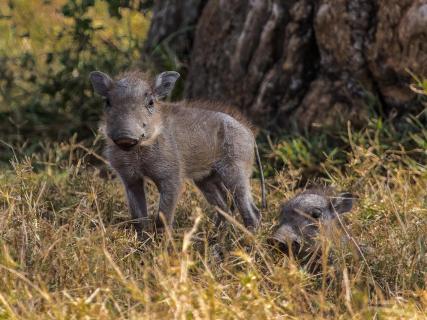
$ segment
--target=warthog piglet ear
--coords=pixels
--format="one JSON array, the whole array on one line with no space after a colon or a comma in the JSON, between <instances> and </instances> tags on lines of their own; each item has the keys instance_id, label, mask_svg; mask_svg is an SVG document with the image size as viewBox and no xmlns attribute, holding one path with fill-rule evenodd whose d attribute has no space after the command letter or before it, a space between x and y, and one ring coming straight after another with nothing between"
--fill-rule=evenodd
<instances>
[{"instance_id":1,"label":"warthog piglet ear","mask_svg":"<svg viewBox=\"0 0 427 320\"><path fill-rule=\"evenodd\" d=\"M332 204L335 211L340 214L351 211L351 210L353 206L353 195L350 193L341 193L336 197L332 198Z\"/></svg>"},{"instance_id":2,"label":"warthog piglet ear","mask_svg":"<svg viewBox=\"0 0 427 320\"><path fill-rule=\"evenodd\" d=\"M89 77L93 87L95 91L96 92L100 95L105 97L109 94L108 93L112 86L113 82L111 78L106 74L102 72L98 71L94 71L90 73Z\"/></svg>"},{"instance_id":3,"label":"warthog piglet ear","mask_svg":"<svg viewBox=\"0 0 427 320\"><path fill-rule=\"evenodd\" d=\"M156 97L156 99L160 99L164 98L169 95L173 88L176 81L180 76L181 75L177 72L173 71L167 71L160 74L156 77L154 92Z\"/></svg>"}]
</instances>

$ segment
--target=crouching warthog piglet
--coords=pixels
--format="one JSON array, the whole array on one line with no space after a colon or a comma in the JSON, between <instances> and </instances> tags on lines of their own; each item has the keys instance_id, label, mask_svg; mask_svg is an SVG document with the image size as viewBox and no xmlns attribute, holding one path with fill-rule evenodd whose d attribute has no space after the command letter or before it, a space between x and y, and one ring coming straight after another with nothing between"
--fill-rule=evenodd
<instances>
[{"instance_id":1,"label":"crouching warthog piglet","mask_svg":"<svg viewBox=\"0 0 427 320\"><path fill-rule=\"evenodd\" d=\"M278 224L272 238L279 243L281 248L288 253L291 249L293 254L301 256L313 250L316 244L320 230L324 236L332 236L332 232L336 229L336 223L338 215L351 211L353 204L353 198L352 194L348 193L335 194L332 189L321 188L307 190L299 194L282 205Z\"/></svg>"},{"instance_id":2,"label":"crouching warthog piglet","mask_svg":"<svg viewBox=\"0 0 427 320\"><path fill-rule=\"evenodd\" d=\"M163 103L158 101L170 93L179 75L176 71L162 72L152 82L142 72L129 72L119 75L115 81L102 72L94 71L89 76L95 91L106 99L104 133L106 140L106 155L111 165L119 175L125 188L130 212L139 236L148 227L146 200L144 190L144 179L149 178L154 182L160 193L159 211L156 220L159 227L172 224L176 205L185 179L193 180L209 203L227 211L227 192L231 194L246 227L254 229L258 226L261 217L251 195L250 180L254 158L255 139L252 131L243 118L236 114L229 114L233 110L221 105L202 102Z\"/></svg>"}]
</instances>

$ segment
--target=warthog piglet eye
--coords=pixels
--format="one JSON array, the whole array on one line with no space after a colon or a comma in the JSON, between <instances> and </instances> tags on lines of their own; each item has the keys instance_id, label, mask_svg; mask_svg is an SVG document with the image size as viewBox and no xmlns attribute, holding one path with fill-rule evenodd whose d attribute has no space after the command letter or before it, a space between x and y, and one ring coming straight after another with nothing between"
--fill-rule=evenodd
<instances>
[{"instance_id":1,"label":"warthog piglet eye","mask_svg":"<svg viewBox=\"0 0 427 320\"><path fill-rule=\"evenodd\" d=\"M147 108L150 113L153 113L154 111L154 102L152 98L149 99L151 100L149 100Z\"/></svg>"},{"instance_id":2,"label":"warthog piglet eye","mask_svg":"<svg viewBox=\"0 0 427 320\"><path fill-rule=\"evenodd\" d=\"M318 219L322 216L322 212L321 209L317 208L313 208L315 209L312 209L311 214L312 217L316 219Z\"/></svg>"}]
</instances>

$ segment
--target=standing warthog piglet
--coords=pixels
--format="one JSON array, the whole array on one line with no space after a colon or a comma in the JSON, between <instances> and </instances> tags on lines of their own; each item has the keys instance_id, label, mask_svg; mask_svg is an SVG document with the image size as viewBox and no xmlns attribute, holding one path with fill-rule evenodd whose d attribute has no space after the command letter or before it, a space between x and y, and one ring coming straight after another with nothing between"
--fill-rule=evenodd
<instances>
[{"instance_id":1,"label":"standing warthog piglet","mask_svg":"<svg viewBox=\"0 0 427 320\"><path fill-rule=\"evenodd\" d=\"M229 114L233 110L223 106L201 102L162 103L158 101L170 93L179 76L177 72L170 71L159 74L152 83L142 72L129 72L119 75L115 81L102 72L94 71L89 76L95 91L106 99L104 132L107 143L106 155L111 165L118 173L126 190L130 213L139 236L148 226L146 200L144 190L144 179L149 178L154 182L160 193L159 209L156 220L157 226L172 225L175 209L185 179L193 180L209 203L227 211L227 192L231 194L247 228L254 229L259 225L261 216L252 199L250 184L254 155L255 142L253 133L243 118L236 114Z\"/></svg>"},{"instance_id":2,"label":"standing warthog piglet","mask_svg":"<svg viewBox=\"0 0 427 320\"><path fill-rule=\"evenodd\" d=\"M316 188L307 190L299 194L286 202L282 206L278 224L272 238L280 243L287 253L291 248L293 253L306 252L315 247L317 238L321 228L325 236L328 236L328 232L333 232L336 226L336 222L338 215L351 211L353 204L353 196L349 193L343 193L336 195L332 189L324 188Z\"/></svg>"}]
</instances>

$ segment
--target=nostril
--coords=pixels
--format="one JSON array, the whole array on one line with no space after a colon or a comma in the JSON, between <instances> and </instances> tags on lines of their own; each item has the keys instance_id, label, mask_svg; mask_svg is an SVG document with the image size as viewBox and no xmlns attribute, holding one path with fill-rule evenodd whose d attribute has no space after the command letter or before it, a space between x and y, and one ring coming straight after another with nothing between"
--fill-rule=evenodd
<instances>
[{"instance_id":1,"label":"nostril","mask_svg":"<svg viewBox=\"0 0 427 320\"><path fill-rule=\"evenodd\" d=\"M141 136L141 138L144 138L145 137L145 133L142 133Z\"/></svg>"},{"instance_id":2,"label":"nostril","mask_svg":"<svg viewBox=\"0 0 427 320\"><path fill-rule=\"evenodd\" d=\"M119 146L121 147L128 148L135 146L137 144L138 140L131 138L126 137L122 137L114 140L114 143Z\"/></svg>"}]
</instances>

